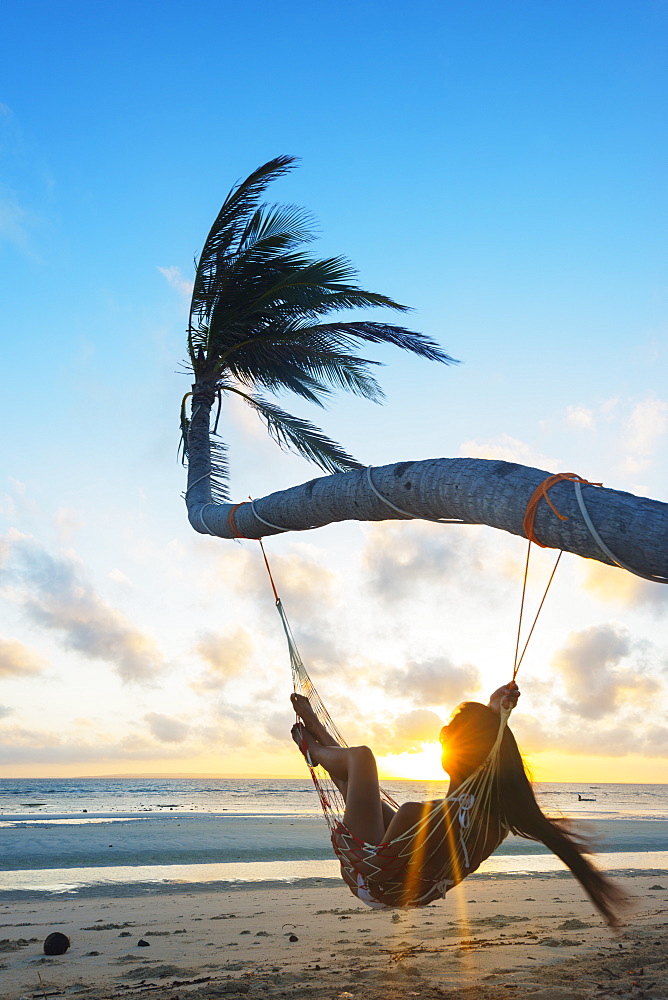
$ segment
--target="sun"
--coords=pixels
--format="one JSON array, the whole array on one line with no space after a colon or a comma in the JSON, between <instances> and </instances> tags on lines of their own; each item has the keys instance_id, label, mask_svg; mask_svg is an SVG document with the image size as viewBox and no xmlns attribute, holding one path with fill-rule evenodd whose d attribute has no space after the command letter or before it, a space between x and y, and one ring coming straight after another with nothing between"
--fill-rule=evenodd
<instances>
[{"instance_id":1,"label":"sun","mask_svg":"<svg viewBox=\"0 0 668 1000\"><path fill-rule=\"evenodd\" d=\"M441 748L439 743L421 743L422 748L420 751L411 753L389 754L378 758L379 775L384 779L399 778L416 780L439 781L447 780L441 764Z\"/></svg>"}]
</instances>

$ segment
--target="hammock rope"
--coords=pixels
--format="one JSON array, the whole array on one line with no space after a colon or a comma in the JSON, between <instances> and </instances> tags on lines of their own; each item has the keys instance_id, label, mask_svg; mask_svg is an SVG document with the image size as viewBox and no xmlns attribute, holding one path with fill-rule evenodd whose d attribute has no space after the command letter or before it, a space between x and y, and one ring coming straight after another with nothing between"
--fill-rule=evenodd
<instances>
[{"instance_id":1,"label":"hammock rope","mask_svg":"<svg viewBox=\"0 0 668 1000\"><path fill-rule=\"evenodd\" d=\"M564 551L559 551L558 555L537 610L521 653L519 651L524 610L529 572L529 565L532 539L529 539L527 549L521 598L516 642L512 678L512 683L515 683L517 674L524 658L552 583Z\"/></svg>"},{"instance_id":2,"label":"hammock rope","mask_svg":"<svg viewBox=\"0 0 668 1000\"><path fill-rule=\"evenodd\" d=\"M502 841L509 831L500 799L499 784L499 759L502 740L512 708L500 707L497 737L486 758L456 790L439 801L424 804L423 816L408 829L390 842L374 845L359 840L343 823L346 803L342 791L324 768L313 762L304 738L300 746L313 781L344 879L361 900L374 907L421 907L439 898L476 868ZM532 543L547 548L535 535L534 525L539 503L544 500L558 519L566 520L551 501L547 491L561 480L573 482L579 507L588 529L604 553L622 568L630 569L612 555L595 530L582 499L581 485L600 486L571 473L559 473L541 481L528 502L523 525L528 542L511 683L513 687L561 559L560 550L520 654L520 648ZM348 746L321 698L303 662L272 574L262 538L258 540L288 647L294 692L305 696L320 723L338 746ZM368 484L375 495L396 512L410 519L416 516L396 506L375 487L370 466L366 470ZM238 503L229 509L228 526L232 536L243 538L234 521ZM259 522L278 531L288 530L263 519L256 511L255 502L249 498L252 511ZM381 800L395 810L400 808L389 792L380 788ZM455 519L421 518L439 523L464 523Z\"/></svg>"},{"instance_id":3,"label":"hammock rope","mask_svg":"<svg viewBox=\"0 0 668 1000\"><path fill-rule=\"evenodd\" d=\"M345 797L327 771L312 760L304 739L300 746L315 787L345 881L372 907L407 907L422 906L442 897L476 867L480 858L488 856L509 833L499 801L499 751L511 709L501 706L496 739L486 758L454 792L433 803L427 803L419 820L393 841L373 846L360 840L344 825ZM294 692L307 698L318 720L336 744L344 748L348 745L326 707L305 667L275 583L262 538L259 544L288 647ZM557 558L521 653L520 644L532 542L541 545L532 527L540 500L545 499L557 517L564 519L551 502L547 492L557 481L576 478L571 474L560 474L542 482L529 501L524 524L528 542L511 685L515 685L517 675L555 575L562 553ZM393 510L409 518L415 516L393 504L377 490L372 478L372 467L367 467L367 480L372 491ZM231 507L227 525L235 536L240 537L234 519L238 504ZM380 787L381 800L396 811L399 805L386 790ZM285 530L260 518L251 499L253 513L259 521L278 530Z\"/></svg>"},{"instance_id":4,"label":"hammock rope","mask_svg":"<svg viewBox=\"0 0 668 1000\"><path fill-rule=\"evenodd\" d=\"M443 895L469 873L477 853L493 837L495 848L508 832L505 824L496 829L491 826L492 799L498 796L498 757L502 736L510 712L502 708L497 738L485 761L459 786L454 794L436 802L427 804L423 816L400 836L385 844L371 845L359 840L344 825L345 800L340 790L325 770L311 760L305 744L301 747L329 829L333 847L344 871L371 894L371 904L378 903L373 898L374 886L385 902L379 905L402 907L422 906ZM286 614L275 587L263 548L263 553L276 599L276 606L288 645L294 691L306 697L320 722L341 747L348 745L324 704L302 660ZM386 790L381 788L381 800L396 811L398 804Z\"/></svg>"}]
</instances>

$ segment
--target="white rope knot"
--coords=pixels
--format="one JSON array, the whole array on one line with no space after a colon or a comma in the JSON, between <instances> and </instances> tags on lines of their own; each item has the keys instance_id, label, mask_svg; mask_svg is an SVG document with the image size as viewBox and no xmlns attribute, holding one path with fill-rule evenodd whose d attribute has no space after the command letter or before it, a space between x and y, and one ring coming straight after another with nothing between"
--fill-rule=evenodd
<instances>
[{"instance_id":1,"label":"white rope knot","mask_svg":"<svg viewBox=\"0 0 668 1000\"><path fill-rule=\"evenodd\" d=\"M475 803L475 796L470 793L462 793L457 799L459 808L458 810L459 838L464 857L464 863L467 870L470 866L470 861L466 843L464 837L464 832L468 830L470 826L470 811L473 807Z\"/></svg>"},{"instance_id":2,"label":"white rope knot","mask_svg":"<svg viewBox=\"0 0 668 1000\"><path fill-rule=\"evenodd\" d=\"M440 894L444 899L448 890L448 889L454 886L454 881L446 878L444 878L435 884L435 888Z\"/></svg>"},{"instance_id":3,"label":"white rope knot","mask_svg":"<svg viewBox=\"0 0 668 1000\"><path fill-rule=\"evenodd\" d=\"M475 803L475 796L470 793L464 793L458 797L459 810L458 819L460 826L464 829L468 829L470 822L470 811Z\"/></svg>"}]
</instances>

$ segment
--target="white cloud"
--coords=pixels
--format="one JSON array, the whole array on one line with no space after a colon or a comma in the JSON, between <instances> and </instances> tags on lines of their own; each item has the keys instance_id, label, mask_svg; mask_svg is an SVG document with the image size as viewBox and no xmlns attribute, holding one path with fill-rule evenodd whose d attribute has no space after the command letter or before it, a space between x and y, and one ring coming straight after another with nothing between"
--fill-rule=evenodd
<instances>
[{"instance_id":1,"label":"white cloud","mask_svg":"<svg viewBox=\"0 0 668 1000\"><path fill-rule=\"evenodd\" d=\"M394 718L392 726L392 750L400 749L409 752L420 749L423 743L436 741L443 724L442 719L433 712L425 709L416 709L410 712L401 714Z\"/></svg>"},{"instance_id":2,"label":"white cloud","mask_svg":"<svg viewBox=\"0 0 668 1000\"><path fill-rule=\"evenodd\" d=\"M636 404L628 420L624 444L627 453L624 465L625 471L635 474L651 466L657 446L668 429L668 402L652 396Z\"/></svg>"},{"instance_id":3,"label":"white cloud","mask_svg":"<svg viewBox=\"0 0 668 1000\"><path fill-rule=\"evenodd\" d=\"M290 551L286 554L273 553L271 557L271 568L283 602L293 621L308 624L301 634L315 635L328 630L327 618L339 601L339 581L334 573L325 568L321 552L311 545L298 542L292 544ZM219 563L226 580L233 578L237 593L250 597L264 608L269 608L273 603L270 585L265 566L258 551L250 552L246 549L239 549L233 554L227 553L219 558Z\"/></svg>"},{"instance_id":4,"label":"white cloud","mask_svg":"<svg viewBox=\"0 0 668 1000\"><path fill-rule=\"evenodd\" d=\"M170 743L182 743L187 739L190 732L190 726L179 719L158 713L147 713L144 717L153 736L161 742Z\"/></svg>"},{"instance_id":5,"label":"white cloud","mask_svg":"<svg viewBox=\"0 0 668 1000\"><path fill-rule=\"evenodd\" d=\"M131 735L117 741L107 737L87 741L69 733L33 730L15 726L2 729L3 741L0 745L0 765L7 765L13 768L23 764L37 764L43 767L66 764L88 765L105 762L120 762L126 760L143 760L148 761L168 757L177 758L183 755L182 749L175 744L171 746L162 742L156 743L140 736Z\"/></svg>"},{"instance_id":6,"label":"white cloud","mask_svg":"<svg viewBox=\"0 0 668 1000\"><path fill-rule=\"evenodd\" d=\"M645 580L623 570L592 561L587 561L584 588L602 601L619 604L629 608L644 608L659 616L668 612L668 587Z\"/></svg>"},{"instance_id":7,"label":"white cloud","mask_svg":"<svg viewBox=\"0 0 668 1000\"><path fill-rule=\"evenodd\" d=\"M612 625L598 625L570 634L566 643L553 657L552 666L561 675L569 702L564 707L567 712L588 719L600 719L614 712L620 704L648 703L659 692L661 685L657 679L645 674L628 663L618 671L617 666L632 653L632 644L628 632Z\"/></svg>"},{"instance_id":8,"label":"white cloud","mask_svg":"<svg viewBox=\"0 0 668 1000\"><path fill-rule=\"evenodd\" d=\"M566 414L566 424L572 427L582 429L595 429L594 413L591 409L581 405L576 405L567 407Z\"/></svg>"},{"instance_id":9,"label":"white cloud","mask_svg":"<svg viewBox=\"0 0 668 1000\"><path fill-rule=\"evenodd\" d=\"M263 723L265 731L269 737L277 742L282 744L291 739L291 729L295 722L295 717L294 712L289 707L284 710L272 713L264 719Z\"/></svg>"},{"instance_id":10,"label":"white cloud","mask_svg":"<svg viewBox=\"0 0 668 1000\"><path fill-rule=\"evenodd\" d=\"M604 416L609 417L612 415L617 408L620 402L619 397L612 397L600 403L600 411Z\"/></svg>"},{"instance_id":11,"label":"white cloud","mask_svg":"<svg viewBox=\"0 0 668 1000\"><path fill-rule=\"evenodd\" d=\"M193 290L193 281L185 278L177 266L162 267L158 266L158 270L166 279L170 286L176 289L180 295L189 300L191 298Z\"/></svg>"},{"instance_id":12,"label":"white cloud","mask_svg":"<svg viewBox=\"0 0 668 1000\"><path fill-rule=\"evenodd\" d=\"M481 569L476 542L460 534L444 531L442 527L420 522L405 524L387 523L366 527L367 540L362 556L362 564L368 584L376 595L388 602L398 602L415 593L418 587L442 582L449 575L468 575Z\"/></svg>"},{"instance_id":13,"label":"white cloud","mask_svg":"<svg viewBox=\"0 0 668 1000\"><path fill-rule=\"evenodd\" d=\"M456 665L444 657L421 661L412 661L408 663L405 670L385 670L382 676L382 686L387 693L410 699L418 707L453 705L469 697L480 688L480 676L476 667L470 664Z\"/></svg>"},{"instance_id":14,"label":"white cloud","mask_svg":"<svg viewBox=\"0 0 668 1000\"><path fill-rule=\"evenodd\" d=\"M7 717L12 714L15 710L8 706L0 705L0 720Z\"/></svg>"},{"instance_id":15,"label":"white cloud","mask_svg":"<svg viewBox=\"0 0 668 1000\"><path fill-rule=\"evenodd\" d=\"M199 728L199 735L206 748L223 748L232 751L239 751L245 748L257 749L259 727L264 725L264 720L254 715L252 725L248 725L248 708L233 705L221 699L217 704L210 705L215 723ZM287 733L283 733L283 744L289 735L289 727Z\"/></svg>"},{"instance_id":16,"label":"white cloud","mask_svg":"<svg viewBox=\"0 0 668 1000\"><path fill-rule=\"evenodd\" d=\"M0 676L19 676L34 675L40 673L46 665L43 658L17 640L0 638Z\"/></svg>"},{"instance_id":17,"label":"white cloud","mask_svg":"<svg viewBox=\"0 0 668 1000\"><path fill-rule=\"evenodd\" d=\"M83 527L83 521L78 512L71 508L63 507L56 512L55 521L61 543L69 543L76 531Z\"/></svg>"},{"instance_id":18,"label":"white cloud","mask_svg":"<svg viewBox=\"0 0 668 1000\"><path fill-rule=\"evenodd\" d=\"M3 574L16 588L16 596L24 611L32 621L44 628L56 632L65 647L81 653L90 658L109 662L123 681L150 681L163 666L162 657L154 642L135 627L118 611L100 597L86 578L80 565L69 555L52 555L34 540L15 534L9 540L12 561Z\"/></svg>"},{"instance_id":19,"label":"white cloud","mask_svg":"<svg viewBox=\"0 0 668 1000\"><path fill-rule=\"evenodd\" d=\"M505 433L503 433L485 442L471 440L463 442L459 449L460 456L465 457L488 459L496 459L525 465L543 470L547 470L557 467L561 464L558 459L546 456L536 450L530 445Z\"/></svg>"},{"instance_id":20,"label":"white cloud","mask_svg":"<svg viewBox=\"0 0 668 1000\"><path fill-rule=\"evenodd\" d=\"M513 730L523 753L538 753L547 751L599 757L621 757L629 755L647 756L654 759L668 757L668 726L660 723L648 723L646 712L641 714L628 712L612 724L601 721L590 721L583 727L581 720L563 713L557 725L550 725L542 718L521 714L511 720Z\"/></svg>"},{"instance_id":21,"label":"white cloud","mask_svg":"<svg viewBox=\"0 0 668 1000\"><path fill-rule=\"evenodd\" d=\"M253 652L253 644L249 634L243 627L239 626L223 634L210 631L203 632L196 644L195 649L208 666L207 672L200 678L192 683L192 687L198 690L214 690L223 688L227 681L245 671L249 666Z\"/></svg>"}]
</instances>

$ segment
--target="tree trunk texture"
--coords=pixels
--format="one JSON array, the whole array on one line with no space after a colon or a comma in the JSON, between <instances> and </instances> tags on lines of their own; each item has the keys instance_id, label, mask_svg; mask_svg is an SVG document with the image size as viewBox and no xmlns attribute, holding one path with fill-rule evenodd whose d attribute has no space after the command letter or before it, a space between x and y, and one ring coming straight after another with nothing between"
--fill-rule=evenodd
<instances>
[{"instance_id":1,"label":"tree trunk texture","mask_svg":"<svg viewBox=\"0 0 668 1000\"><path fill-rule=\"evenodd\" d=\"M484 524L525 538L523 523L527 505L535 490L552 473L504 461L462 458L409 461L373 468L371 474L376 491L407 514L397 513L372 491L366 469L324 476L254 501L257 514L273 528L258 520L249 501L240 505L212 503L210 486L209 417L213 394L202 386L194 390L190 435L187 504L189 521L196 531L224 538L244 537L254 539L287 531L303 531L346 520L371 521L418 519L456 519L467 524ZM643 576L668 580L668 504L611 489L582 485L582 498L595 529L616 560ZM573 483L562 481L550 488L549 498L566 520L559 520L544 500L539 503L534 526L534 534L544 545L612 565L614 561L601 549L586 524L579 507Z\"/></svg>"}]
</instances>

